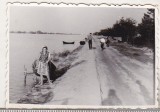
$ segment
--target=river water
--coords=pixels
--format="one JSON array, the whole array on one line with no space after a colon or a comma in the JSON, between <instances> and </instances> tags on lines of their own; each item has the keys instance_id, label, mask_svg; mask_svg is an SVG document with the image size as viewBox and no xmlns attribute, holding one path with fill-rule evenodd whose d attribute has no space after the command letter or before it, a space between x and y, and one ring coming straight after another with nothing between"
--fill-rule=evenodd
<instances>
[{"instance_id":1,"label":"river water","mask_svg":"<svg viewBox=\"0 0 160 112\"><path fill-rule=\"evenodd\" d=\"M56 53L65 51L66 50L72 50L79 46L79 41L84 40L85 36L79 35L57 35L39 34L15 34L11 33L10 35L9 42L9 102L12 103L16 103L19 98L25 94L28 90L28 86L25 87L24 84L24 65L30 72L32 69L32 64L35 59L38 59L40 53L43 46L47 46L50 53L51 52L56 52ZM75 44L73 45L63 45L62 41L75 41ZM27 81L27 85L31 79L28 76Z\"/></svg>"}]
</instances>

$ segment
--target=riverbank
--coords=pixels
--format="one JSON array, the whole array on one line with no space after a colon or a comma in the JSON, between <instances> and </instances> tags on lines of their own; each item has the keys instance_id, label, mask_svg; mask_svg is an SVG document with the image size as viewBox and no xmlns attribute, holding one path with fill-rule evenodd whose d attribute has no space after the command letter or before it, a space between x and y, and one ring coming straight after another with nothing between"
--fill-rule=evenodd
<instances>
[{"instance_id":1,"label":"riverbank","mask_svg":"<svg viewBox=\"0 0 160 112\"><path fill-rule=\"evenodd\" d=\"M99 83L97 79L97 74L95 61L94 48L93 50L89 50L88 48L88 44L87 44L83 46L80 46L72 51L66 51L52 55L52 60L57 67L57 69L60 69L65 67L69 67L67 72L62 76L55 80L51 86L46 85L33 87L28 93L18 100L18 103L27 103L42 104L44 103L50 105L75 105L73 104L80 105L99 105L101 104ZM97 96L99 97L94 97Z\"/></svg>"},{"instance_id":2,"label":"riverbank","mask_svg":"<svg viewBox=\"0 0 160 112\"><path fill-rule=\"evenodd\" d=\"M22 96L17 102L17 103L30 104L42 104L47 102L51 100L52 99L54 94L52 89L53 89L54 82L52 85L48 85L48 83L44 83L44 85L42 86L39 85L40 77L35 75L32 76L30 76L28 80L29 80L30 83L25 87L23 88L27 88L28 91L25 92L25 95ZM67 70L76 65L72 64L78 57L77 53L80 52L83 47L84 46L80 46L75 49L71 51L70 50L66 50L62 52L56 53L55 52L51 52L51 60L56 66L56 71L57 71L54 77L58 78L57 79L67 72ZM32 65L34 71L36 64L36 59Z\"/></svg>"}]
</instances>

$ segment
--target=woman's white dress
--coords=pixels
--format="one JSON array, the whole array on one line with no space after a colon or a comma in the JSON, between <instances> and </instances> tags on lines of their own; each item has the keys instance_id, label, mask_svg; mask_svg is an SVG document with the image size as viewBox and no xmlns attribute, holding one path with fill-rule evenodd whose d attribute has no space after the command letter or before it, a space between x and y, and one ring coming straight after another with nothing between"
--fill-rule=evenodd
<instances>
[{"instance_id":1,"label":"woman's white dress","mask_svg":"<svg viewBox=\"0 0 160 112\"><path fill-rule=\"evenodd\" d=\"M39 60L37 73L41 75L49 76L49 69L48 64L48 60L50 56L49 52L45 53L47 54L40 53L40 56Z\"/></svg>"}]
</instances>

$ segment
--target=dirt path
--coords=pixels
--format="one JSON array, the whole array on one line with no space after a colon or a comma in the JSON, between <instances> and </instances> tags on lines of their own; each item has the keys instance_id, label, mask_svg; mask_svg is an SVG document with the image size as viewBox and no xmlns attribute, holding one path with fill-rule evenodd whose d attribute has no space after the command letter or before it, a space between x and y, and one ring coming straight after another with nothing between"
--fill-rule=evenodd
<instances>
[{"instance_id":1,"label":"dirt path","mask_svg":"<svg viewBox=\"0 0 160 112\"><path fill-rule=\"evenodd\" d=\"M95 50L94 51L96 59L96 67L101 90L102 104L103 105L129 105L127 106L134 105L144 105L148 104L149 105L153 104L153 76L153 64L149 63L148 65L144 63L129 58L120 53L115 49L112 47L107 47L102 51L100 47L100 44L98 39L94 39Z\"/></svg>"},{"instance_id":2,"label":"dirt path","mask_svg":"<svg viewBox=\"0 0 160 112\"><path fill-rule=\"evenodd\" d=\"M89 51L88 43L83 47L81 51L77 52L77 57L72 64L72 67L61 77L56 80L53 84L53 99L46 105L94 105L98 106L102 105L109 106L117 106L115 105L124 106L137 106L152 105L154 99L153 90L154 92L153 83L153 64L149 63L147 64L125 56L117 51L114 47L107 47L102 51L100 47L99 39L94 39L93 44L93 49Z\"/></svg>"},{"instance_id":3,"label":"dirt path","mask_svg":"<svg viewBox=\"0 0 160 112\"><path fill-rule=\"evenodd\" d=\"M53 84L53 90L54 96L52 100L49 102L45 104L49 105L101 105L101 100L100 91L99 80L97 80L97 74L95 60L94 50L89 50L88 48L88 44L86 44L82 49L81 51L77 52L77 56L78 56L72 64L70 69L61 77L56 80Z\"/></svg>"}]
</instances>

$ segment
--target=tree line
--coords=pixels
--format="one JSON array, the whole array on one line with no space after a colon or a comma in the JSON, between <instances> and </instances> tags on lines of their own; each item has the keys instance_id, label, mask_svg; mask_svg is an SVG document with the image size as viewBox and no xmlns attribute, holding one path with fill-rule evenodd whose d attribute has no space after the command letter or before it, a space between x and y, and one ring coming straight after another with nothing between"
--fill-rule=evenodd
<instances>
[{"instance_id":1,"label":"tree line","mask_svg":"<svg viewBox=\"0 0 160 112\"><path fill-rule=\"evenodd\" d=\"M10 33L14 33L23 34L53 34L66 35L80 35L80 34L66 33L58 33L48 32L44 32L39 30L37 31L29 31L31 32L23 31L10 31Z\"/></svg>"},{"instance_id":2,"label":"tree line","mask_svg":"<svg viewBox=\"0 0 160 112\"><path fill-rule=\"evenodd\" d=\"M146 46L152 48L154 48L155 42L155 13L154 9L147 9L147 13L145 13L142 19L142 22L138 24L137 25L135 19L129 18L124 19L123 17L118 21L114 24L113 25L113 26L109 28L103 29L101 31L93 33L96 35L99 35L115 37L122 37L122 42L126 42L132 45L139 46Z\"/></svg>"}]
</instances>

